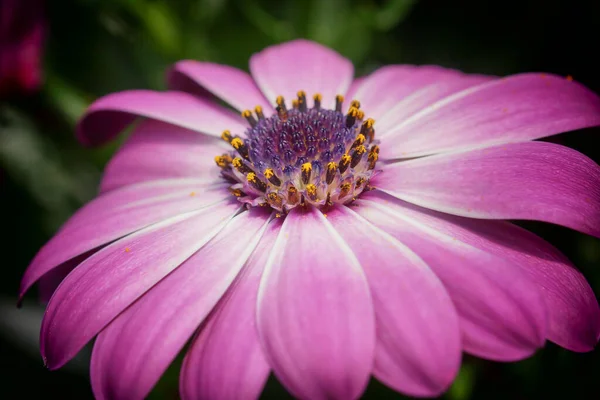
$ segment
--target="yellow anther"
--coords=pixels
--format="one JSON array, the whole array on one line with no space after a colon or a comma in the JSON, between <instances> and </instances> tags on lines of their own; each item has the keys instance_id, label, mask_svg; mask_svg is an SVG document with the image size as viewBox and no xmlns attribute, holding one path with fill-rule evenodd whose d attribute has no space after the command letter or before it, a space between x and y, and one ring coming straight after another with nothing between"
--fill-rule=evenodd
<instances>
[{"instance_id":1,"label":"yellow anther","mask_svg":"<svg viewBox=\"0 0 600 400\"><path fill-rule=\"evenodd\" d=\"M341 157L339 165L340 174L341 173L343 174L347 169L352 159L351 155L345 154Z\"/></svg>"},{"instance_id":2,"label":"yellow anther","mask_svg":"<svg viewBox=\"0 0 600 400\"><path fill-rule=\"evenodd\" d=\"M262 107L259 105L257 105L254 110L256 114L259 119L265 119L265 116L264 116Z\"/></svg>"},{"instance_id":3,"label":"yellow anther","mask_svg":"<svg viewBox=\"0 0 600 400\"><path fill-rule=\"evenodd\" d=\"M312 170L312 163L308 162L301 165L301 177L304 184L306 184L310 181Z\"/></svg>"},{"instance_id":4,"label":"yellow anther","mask_svg":"<svg viewBox=\"0 0 600 400\"><path fill-rule=\"evenodd\" d=\"M375 132L373 128L373 126L375 122L372 118L369 118L365 121L364 121L361 127L361 133L365 135L365 136L369 138L369 141L373 141Z\"/></svg>"},{"instance_id":5,"label":"yellow anther","mask_svg":"<svg viewBox=\"0 0 600 400\"><path fill-rule=\"evenodd\" d=\"M232 139L231 132L228 130L226 130L222 132L221 137L223 140L229 143L231 143Z\"/></svg>"},{"instance_id":6,"label":"yellow anther","mask_svg":"<svg viewBox=\"0 0 600 400\"><path fill-rule=\"evenodd\" d=\"M350 108L347 115L349 116L356 117L358 113L358 108L354 107L350 107Z\"/></svg>"},{"instance_id":7,"label":"yellow anther","mask_svg":"<svg viewBox=\"0 0 600 400\"><path fill-rule=\"evenodd\" d=\"M350 107L353 107L359 109L361 104L360 103L358 100L352 100L350 104Z\"/></svg>"},{"instance_id":8,"label":"yellow anther","mask_svg":"<svg viewBox=\"0 0 600 400\"><path fill-rule=\"evenodd\" d=\"M350 166L353 168L360 162L364 153L366 153L366 149L364 145L360 145L355 148L355 149L353 153L352 153Z\"/></svg>"},{"instance_id":9,"label":"yellow anther","mask_svg":"<svg viewBox=\"0 0 600 400\"><path fill-rule=\"evenodd\" d=\"M317 199L317 189L316 185L312 184L308 184L307 186L306 184L306 192L309 198L314 201L315 200Z\"/></svg>"},{"instance_id":10,"label":"yellow anther","mask_svg":"<svg viewBox=\"0 0 600 400\"><path fill-rule=\"evenodd\" d=\"M259 179L258 178L254 172L248 172L246 178L250 185L259 191L265 192L267 188L267 184Z\"/></svg>"},{"instance_id":11,"label":"yellow anther","mask_svg":"<svg viewBox=\"0 0 600 400\"><path fill-rule=\"evenodd\" d=\"M292 100L292 107L296 109L300 108L299 107L299 101L297 99L293 99L295 100Z\"/></svg>"},{"instance_id":12,"label":"yellow anther","mask_svg":"<svg viewBox=\"0 0 600 400\"><path fill-rule=\"evenodd\" d=\"M268 181L272 184L276 186L280 186L281 184L281 180L276 176L272 168L266 168L263 174Z\"/></svg>"},{"instance_id":13,"label":"yellow anther","mask_svg":"<svg viewBox=\"0 0 600 400\"><path fill-rule=\"evenodd\" d=\"M238 150L244 146L244 144L243 140L237 137L231 140L231 144L234 148L234 149Z\"/></svg>"},{"instance_id":14,"label":"yellow anther","mask_svg":"<svg viewBox=\"0 0 600 400\"><path fill-rule=\"evenodd\" d=\"M335 97L336 102L335 109L337 112L341 112L342 106L344 100L344 96L340 95L336 95L336 99Z\"/></svg>"},{"instance_id":15,"label":"yellow anther","mask_svg":"<svg viewBox=\"0 0 600 400\"><path fill-rule=\"evenodd\" d=\"M220 167L225 167L226 165L226 163L224 161L222 156L215 156L215 158L214 159L216 164Z\"/></svg>"},{"instance_id":16,"label":"yellow anther","mask_svg":"<svg viewBox=\"0 0 600 400\"><path fill-rule=\"evenodd\" d=\"M378 153L374 152L370 152L368 158L369 165L368 169L370 170L374 169L379 156Z\"/></svg>"},{"instance_id":17,"label":"yellow anther","mask_svg":"<svg viewBox=\"0 0 600 400\"><path fill-rule=\"evenodd\" d=\"M346 197L349 193L351 189L351 184L349 183L345 183L340 186L340 192L338 197L341 198Z\"/></svg>"},{"instance_id":18,"label":"yellow anther","mask_svg":"<svg viewBox=\"0 0 600 400\"><path fill-rule=\"evenodd\" d=\"M287 199L287 203L293 205L298 203L300 199L299 198L298 190L293 186L288 187Z\"/></svg>"},{"instance_id":19,"label":"yellow anther","mask_svg":"<svg viewBox=\"0 0 600 400\"><path fill-rule=\"evenodd\" d=\"M353 148L363 144L364 143L366 139L364 135L359 133L356 138L356 139L353 144L352 147Z\"/></svg>"},{"instance_id":20,"label":"yellow anther","mask_svg":"<svg viewBox=\"0 0 600 400\"><path fill-rule=\"evenodd\" d=\"M360 110L358 110L357 117L358 120L362 120L363 119L365 115L364 111Z\"/></svg>"},{"instance_id":21,"label":"yellow anther","mask_svg":"<svg viewBox=\"0 0 600 400\"><path fill-rule=\"evenodd\" d=\"M358 153L362 155L363 154L366 152L366 147L364 145L360 145L355 149L355 153Z\"/></svg>"},{"instance_id":22,"label":"yellow anther","mask_svg":"<svg viewBox=\"0 0 600 400\"><path fill-rule=\"evenodd\" d=\"M318 93L313 96L314 104L314 108L316 109L320 109L322 100L322 95Z\"/></svg>"},{"instance_id":23,"label":"yellow anther","mask_svg":"<svg viewBox=\"0 0 600 400\"><path fill-rule=\"evenodd\" d=\"M229 191L236 197L241 197L244 193L239 189L237 189L229 188Z\"/></svg>"},{"instance_id":24,"label":"yellow anther","mask_svg":"<svg viewBox=\"0 0 600 400\"><path fill-rule=\"evenodd\" d=\"M338 166L335 162L329 162L327 165L326 182L328 185L332 183L335 177Z\"/></svg>"},{"instance_id":25,"label":"yellow anther","mask_svg":"<svg viewBox=\"0 0 600 400\"><path fill-rule=\"evenodd\" d=\"M216 163L219 167L224 168L231 164L232 160L231 156L228 154L225 154L217 156L214 159Z\"/></svg>"},{"instance_id":26,"label":"yellow anther","mask_svg":"<svg viewBox=\"0 0 600 400\"><path fill-rule=\"evenodd\" d=\"M249 172L252 172L251 168L246 165L240 157L237 157L232 160L232 164L234 168L240 172L240 173L245 174Z\"/></svg>"},{"instance_id":27,"label":"yellow anther","mask_svg":"<svg viewBox=\"0 0 600 400\"><path fill-rule=\"evenodd\" d=\"M250 110L245 110L241 113L242 117L243 117L247 120L251 127L255 127L257 123L257 122L252 113Z\"/></svg>"},{"instance_id":28,"label":"yellow anther","mask_svg":"<svg viewBox=\"0 0 600 400\"><path fill-rule=\"evenodd\" d=\"M268 193L267 198L268 202L275 207L275 208L280 209L282 208L283 200L276 192L272 192Z\"/></svg>"},{"instance_id":29,"label":"yellow anther","mask_svg":"<svg viewBox=\"0 0 600 400\"><path fill-rule=\"evenodd\" d=\"M301 90L297 92L297 97L300 98L306 97L306 93L302 90Z\"/></svg>"},{"instance_id":30,"label":"yellow anther","mask_svg":"<svg viewBox=\"0 0 600 400\"><path fill-rule=\"evenodd\" d=\"M282 96L277 96L276 100L276 104L281 107L285 108L285 104L284 97Z\"/></svg>"}]
</instances>

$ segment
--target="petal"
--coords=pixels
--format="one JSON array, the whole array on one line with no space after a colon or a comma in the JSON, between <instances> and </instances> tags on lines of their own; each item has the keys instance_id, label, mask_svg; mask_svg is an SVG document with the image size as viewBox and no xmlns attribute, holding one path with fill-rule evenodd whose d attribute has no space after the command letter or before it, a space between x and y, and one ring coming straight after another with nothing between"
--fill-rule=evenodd
<instances>
[{"instance_id":1,"label":"petal","mask_svg":"<svg viewBox=\"0 0 600 400\"><path fill-rule=\"evenodd\" d=\"M362 266L370 286L375 310L377 338L377 346L374 371L377 378L400 392L414 396L437 396L444 392L454 379L460 366L462 348L457 313L443 285L425 263L408 248L386 233L374 226L347 207L341 207L328 213L328 220L352 249Z\"/></svg>"},{"instance_id":2,"label":"petal","mask_svg":"<svg viewBox=\"0 0 600 400\"><path fill-rule=\"evenodd\" d=\"M381 117L375 118L377 122L376 126L379 138L383 138L399 124L413 115L442 99L465 89L495 79L490 76L466 74L453 70L430 66L425 66L415 70L410 81L402 84L404 97L396 99L394 103L388 105Z\"/></svg>"},{"instance_id":3,"label":"petal","mask_svg":"<svg viewBox=\"0 0 600 400\"><path fill-rule=\"evenodd\" d=\"M356 98L355 95L357 91L362 85L367 77L365 76L363 77L359 77L354 79L351 84L346 93L345 97L347 100L351 100Z\"/></svg>"},{"instance_id":4,"label":"petal","mask_svg":"<svg viewBox=\"0 0 600 400\"><path fill-rule=\"evenodd\" d=\"M503 361L517 360L527 357L544 344L547 324L545 305L537 287L519 267L514 263L457 240L443 232L430 228L411 214L404 212L404 208L397 206L398 202L392 206L374 195L369 195L358 201L355 210L361 215L408 246L428 264L443 283L451 297L458 312L463 338L463 347L466 352L485 358Z\"/></svg>"},{"instance_id":5,"label":"petal","mask_svg":"<svg viewBox=\"0 0 600 400\"><path fill-rule=\"evenodd\" d=\"M359 397L367 383L372 369L375 343L375 326L372 302L367 283L357 259L348 246L319 211L313 208L302 210L295 208L286 217L268 261L259 289L258 300L258 332L268 360L278 378L293 395L303 399L353 399Z\"/></svg>"},{"instance_id":6,"label":"petal","mask_svg":"<svg viewBox=\"0 0 600 400\"><path fill-rule=\"evenodd\" d=\"M402 144L391 149L385 154L385 158L407 158L454 150L463 150L505 143L527 141L568 131L600 125L600 98L583 86L579 84L557 76L530 73L512 76L481 84L456 93L434 103L401 122L385 133L385 138Z\"/></svg>"},{"instance_id":7,"label":"petal","mask_svg":"<svg viewBox=\"0 0 600 400\"><path fill-rule=\"evenodd\" d=\"M170 124L152 120L144 120L138 125L122 147L109 162L105 170L101 185L102 192L140 182L173 178L190 178L219 180L220 170L215 164L214 157L232 149L222 140L203 135L193 131Z\"/></svg>"},{"instance_id":8,"label":"petal","mask_svg":"<svg viewBox=\"0 0 600 400\"><path fill-rule=\"evenodd\" d=\"M466 88L487 81L493 78L479 75L469 75L453 70L435 66L390 65L380 68L365 78L352 97L359 100L368 117L376 119L378 136L383 137L399 123L411 115L442 98Z\"/></svg>"},{"instance_id":9,"label":"petal","mask_svg":"<svg viewBox=\"0 0 600 400\"><path fill-rule=\"evenodd\" d=\"M244 212L237 216L214 238L115 319L99 334L94 346L91 364L92 388L97 399L144 399L161 376L228 288L258 243L269 219L262 209L255 212Z\"/></svg>"},{"instance_id":10,"label":"petal","mask_svg":"<svg viewBox=\"0 0 600 400\"><path fill-rule=\"evenodd\" d=\"M256 331L256 302L258 289L263 270L281 225L279 219L270 224L262 237L258 246L235 281L208 318L190 347L184 360L180 377L180 392L183 399L232 399L249 400L258 398L268 377L270 368L264 356Z\"/></svg>"},{"instance_id":11,"label":"petal","mask_svg":"<svg viewBox=\"0 0 600 400\"><path fill-rule=\"evenodd\" d=\"M409 216L421 224L459 241L506 260L521 268L535 285L543 297L547 308L549 324L547 338L559 345L573 351L592 351L600 335L600 309L593 291L583 275L559 251L539 237L523 229L504 221L485 221L449 215L421 208L380 193L373 192L365 197L384 203L387 207Z\"/></svg>"},{"instance_id":12,"label":"petal","mask_svg":"<svg viewBox=\"0 0 600 400\"><path fill-rule=\"evenodd\" d=\"M84 145L100 145L112 139L134 121L136 117L145 117L165 122L212 136L219 137L225 129L240 134L244 132L247 127L243 119L232 112L207 100L183 92L158 92L146 90L134 90L110 94L95 101L88 109L78 124L77 136Z\"/></svg>"},{"instance_id":13,"label":"petal","mask_svg":"<svg viewBox=\"0 0 600 400\"><path fill-rule=\"evenodd\" d=\"M138 230L177 215L202 208L230 197L224 184L208 183L196 180L174 180L151 182L131 186L106 193L93 200L75 213L59 231L37 254L22 278L19 298L39 279L48 272L75 257L90 251Z\"/></svg>"},{"instance_id":14,"label":"petal","mask_svg":"<svg viewBox=\"0 0 600 400\"><path fill-rule=\"evenodd\" d=\"M252 109L259 104L262 107L265 115L273 113L273 107L264 96L250 75L246 72L230 66L217 64L208 62L202 62L191 60L183 60L174 65L168 74L169 88L179 90L178 86L174 84L181 81L182 76L189 78L199 86L207 90L240 111L247 109Z\"/></svg>"},{"instance_id":15,"label":"petal","mask_svg":"<svg viewBox=\"0 0 600 400\"><path fill-rule=\"evenodd\" d=\"M218 233L239 207L238 204L221 203L202 210L176 217L133 234L108 246L89 258L72 271L61 284L50 301L42 324L41 337L41 351L47 365L52 369L62 366L115 317L166 275L175 269L196 251Z\"/></svg>"},{"instance_id":16,"label":"petal","mask_svg":"<svg viewBox=\"0 0 600 400\"><path fill-rule=\"evenodd\" d=\"M311 97L319 92L323 97L323 106L332 109L335 105L335 95L340 94L344 95L351 84L354 71L352 63L336 52L317 43L301 39L282 44L269 47L251 57L250 62L250 72L270 103L275 104L276 97L282 94L288 103L288 108L291 104L291 100L295 99L299 90L305 91L307 96Z\"/></svg>"},{"instance_id":17,"label":"petal","mask_svg":"<svg viewBox=\"0 0 600 400\"><path fill-rule=\"evenodd\" d=\"M600 167L582 154L569 148L546 142L526 142L509 144L465 152L439 155L386 165L383 172L373 179L373 184L384 192L420 206L452 214L485 219L513 219L536 220L558 224L600 237Z\"/></svg>"}]
</instances>

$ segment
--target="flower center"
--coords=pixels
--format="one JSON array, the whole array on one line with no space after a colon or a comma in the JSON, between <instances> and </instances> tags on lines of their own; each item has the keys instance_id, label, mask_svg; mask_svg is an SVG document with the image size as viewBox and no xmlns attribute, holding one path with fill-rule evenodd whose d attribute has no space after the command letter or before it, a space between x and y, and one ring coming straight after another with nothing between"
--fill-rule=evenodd
<instances>
[{"instance_id":1,"label":"flower center","mask_svg":"<svg viewBox=\"0 0 600 400\"><path fill-rule=\"evenodd\" d=\"M241 114L251 126L245 133L245 138L234 136L228 131L223 131L222 138L232 146L234 151L217 156L215 160L225 178L233 183L230 190L239 200L252 206L269 206L280 212L286 213L294 207L310 204L319 208L326 208L336 203L345 204L354 200L362 192L370 189L369 183L378 159L379 149L374 138L374 119L366 119L358 101L353 100L346 115L342 113L343 96L337 95L335 110L321 108L322 95L314 95L313 107L308 109L305 92L299 91L291 109L287 108L283 97L279 96L276 101L276 114L266 119L260 106L255 107L256 119L251 111L247 110Z\"/></svg>"}]
</instances>

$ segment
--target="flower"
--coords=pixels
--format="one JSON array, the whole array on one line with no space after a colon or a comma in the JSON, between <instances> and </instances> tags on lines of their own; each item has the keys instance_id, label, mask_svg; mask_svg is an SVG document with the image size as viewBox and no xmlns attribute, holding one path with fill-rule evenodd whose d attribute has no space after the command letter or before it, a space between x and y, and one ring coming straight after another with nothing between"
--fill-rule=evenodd
<instances>
[{"instance_id":1,"label":"flower","mask_svg":"<svg viewBox=\"0 0 600 400\"><path fill-rule=\"evenodd\" d=\"M62 366L96 335L90 370L93 390L98 398L141 399L148 394L166 368L190 341L180 375L180 391L183 399L257 398L270 370L295 397L307 399L360 397L371 375L397 391L414 396L435 396L446 390L457 374L463 352L491 360L512 361L529 357L548 340L573 351L592 351L600 335L600 312L594 293L581 273L549 243L503 219L540 220L600 237L600 167L582 154L560 145L532 140L561 132L600 125L600 98L570 79L535 72L502 78L468 74L433 66L391 65L353 81L353 64L335 52L311 41L297 40L265 49L250 59L250 74L228 66L183 60L169 71L170 92L126 91L97 99L80 122L77 136L88 145L105 143L141 116L130 137L106 168L99 196L76 213L38 253L22 280L21 295L35 282L68 273L50 300L42 325L41 350L46 364L52 369ZM216 104L214 97L222 99L242 115Z\"/></svg>"},{"instance_id":2,"label":"flower","mask_svg":"<svg viewBox=\"0 0 600 400\"><path fill-rule=\"evenodd\" d=\"M37 90L41 83L41 56L45 30L45 23L43 17L42 1L3 0L0 4L0 96L17 93L24 93Z\"/></svg>"}]
</instances>

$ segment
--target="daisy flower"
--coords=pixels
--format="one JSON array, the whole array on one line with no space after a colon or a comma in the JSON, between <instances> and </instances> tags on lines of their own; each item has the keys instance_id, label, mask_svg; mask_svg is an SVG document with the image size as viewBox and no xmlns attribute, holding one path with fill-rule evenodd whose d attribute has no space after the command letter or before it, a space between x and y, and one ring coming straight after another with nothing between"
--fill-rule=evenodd
<instances>
[{"instance_id":1,"label":"daisy flower","mask_svg":"<svg viewBox=\"0 0 600 400\"><path fill-rule=\"evenodd\" d=\"M457 374L463 352L490 360L513 361L529 357L548 340L575 352L592 351L600 335L600 317L597 299L582 274L555 247L504 219L536 220L559 224L600 238L600 167L584 155L560 145L532 140L567 131L600 125L600 98L572 79L532 72L503 78L469 74L434 66L390 65L356 80L351 62L330 49L303 39L267 48L250 58L250 72L208 62L180 61L168 72L169 92L138 90L110 94L93 103L79 124L78 137L85 145L101 145L134 123L131 136L106 167L98 197L78 211L39 252L23 277L20 296L38 280L44 285L64 277L50 299L41 329L41 352L48 368L60 368L96 336L91 363L91 384L97 399L143 399L180 352L186 351L179 379L182 399L257 399L271 371L293 396L303 399L352 399L361 396L371 376L398 391L412 396L431 397L445 392Z\"/></svg>"}]
</instances>

